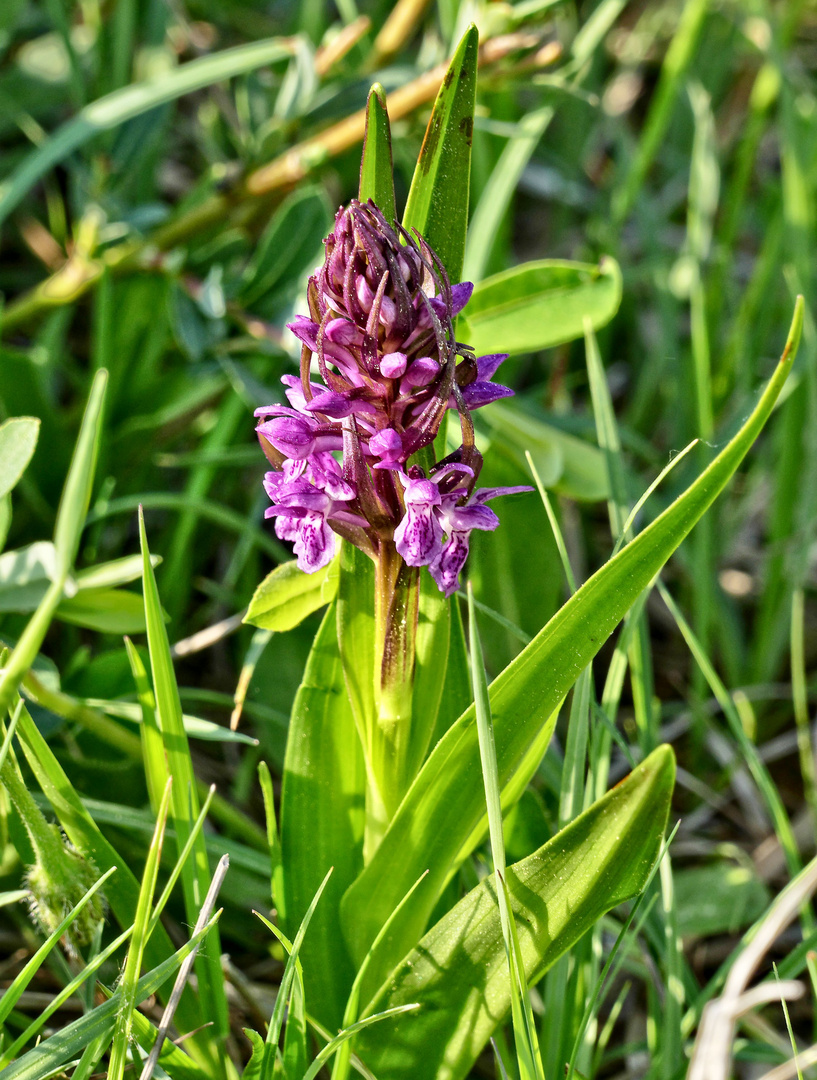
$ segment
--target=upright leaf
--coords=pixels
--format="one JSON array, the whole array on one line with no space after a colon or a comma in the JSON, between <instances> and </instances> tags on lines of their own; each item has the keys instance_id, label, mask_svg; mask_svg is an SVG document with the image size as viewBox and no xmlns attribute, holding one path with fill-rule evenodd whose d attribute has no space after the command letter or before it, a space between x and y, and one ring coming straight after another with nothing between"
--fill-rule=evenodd
<instances>
[{"instance_id":1,"label":"upright leaf","mask_svg":"<svg viewBox=\"0 0 817 1080\"><path fill-rule=\"evenodd\" d=\"M5 714L23 677L33 662L47 631L56 608L62 598L64 586L76 555L90 500L95 470L101 427L102 410L107 382L107 371L99 370L94 379L68 474L58 508L54 539L58 560L57 570L50 586L19 639L0 677L0 716Z\"/></svg>"},{"instance_id":2,"label":"upright leaf","mask_svg":"<svg viewBox=\"0 0 817 1080\"><path fill-rule=\"evenodd\" d=\"M790 370L802 330L803 301L799 298L784 354L754 411L729 443L682 496L583 585L490 687L500 784L504 787L512 780L564 696L633 603L723 489L766 422ZM460 718L436 746L400 806L375 855L343 900L344 930L354 957L360 961L380 928L424 868L430 868L400 926L393 929L391 955L384 954L381 977L418 941L458 854L483 817L478 746L473 707Z\"/></svg>"},{"instance_id":3,"label":"upright leaf","mask_svg":"<svg viewBox=\"0 0 817 1080\"><path fill-rule=\"evenodd\" d=\"M171 793L171 816L176 833L178 848L182 849L190 834L199 810L198 794L167 633L145 531L144 516L140 509L139 526L142 555L145 616L157 717L173 782ZM226 1000L220 962L219 930L215 929L206 949L197 956L195 965L204 1014L215 1023L216 1040L224 1039L229 1029ZM182 869L182 880L187 918L191 926L195 924L209 887L211 878L205 839L200 833L194 843L190 858Z\"/></svg>"},{"instance_id":4,"label":"upright leaf","mask_svg":"<svg viewBox=\"0 0 817 1080\"><path fill-rule=\"evenodd\" d=\"M460 280L463 265L468 217L468 196L470 184L471 151L476 91L478 48L478 30L473 24L465 33L452 60L434 104L408 196L403 222L406 229L417 229L438 255L454 284Z\"/></svg>"},{"instance_id":5,"label":"upright leaf","mask_svg":"<svg viewBox=\"0 0 817 1080\"><path fill-rule=\"evenodd\" d=\"M357 1036L356 1052L375 1074L395 1080L457 1080L464 1077L494 1030L505 1021L511 1007L511 988L497 902L495 875L483 881L435 925L396 970L366 1010L368 1014L416 1001L421 1006L414 1018L385 1022ZM658 855L669 809L675 770L672 749L665 745L654 752L622 782L536 852L507 870L507 888L527 980L535 981L607 911L641 891Z\"/></svg>"},{"instance_id":6,"label":"upright leaf","mask_svg":"<svg viewBox=\"0 0 817 1080\"><path fill-rule=\"evenodd\" d=\"M281 802L281 846L284 871L284 925L287 933L293 937L328 869L335 866L301 948L309 1012L333 1031L339 1027L354 972L342 941L339 920L339 900L361 869L365 779L362 755L344 679L337 642L336 612L333 605L325 616L312 649L292 713L284 769Z\"/></svg>"},{"instance_id":7,"label":"upright leaf","mask_svg":"<svg viewBox=\"0 0 817 1080\"><path fill-rule=\"evenodd\" d=\"M381 85L377 83L371 87L366 108L366 123L360 172L359 198L362 203L371 198L391 224L396 218L391 135L385 93Z\"/></svg>"}]
</instances>

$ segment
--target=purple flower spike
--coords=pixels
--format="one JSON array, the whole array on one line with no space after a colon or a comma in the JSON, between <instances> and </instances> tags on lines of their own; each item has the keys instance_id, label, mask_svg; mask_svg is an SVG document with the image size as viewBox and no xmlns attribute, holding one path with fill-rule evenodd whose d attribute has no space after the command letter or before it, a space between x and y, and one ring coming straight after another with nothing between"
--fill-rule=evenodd
<instances>
[{"instance_id":1,"label":"purple flower spike","mask_svg":"<svg viewBox=\"0 0 817 1080\"><path fill-rule=\"evenodd\" d=\"M308 313L296 316L288 327L302 345L300 374L283 376L287 404L258 409L258 439L272 467L264 481L277 536L293 544L300 568L312 573L333 558L337 533L376 558L394 558L394 549L410 567L428 566L446 596L457 588L472 529L494 530L499 521L485 500L523 488L473 490L482 460L474 441L470 411L511 394L511 390L492 381L504 354L476 358L470 348L454 339L454 321L472 297L472 283L450 283L440 260L423 238L389 222L372 202L353 202L338 211L332 233L326 238L324 266L308 281ZM461 412L462 446L427 475L408 459L434 442L449 407Z\"/></svg>"},{"instance_id":2,"label":"purple flower spike","mask_svg":"<svg viewBox=\"0 0 817 1080\"><path fill-rule=\"evenodd\" d=\"M437 558L442 548L443 530L434 511L441 504L441 496L437 486L432 480L414 479L401 474L400 478L405 488L406 513L394 533L394 540L398 552L409 566L420 566L427 565Z\"/></svg>"}]
</instances>

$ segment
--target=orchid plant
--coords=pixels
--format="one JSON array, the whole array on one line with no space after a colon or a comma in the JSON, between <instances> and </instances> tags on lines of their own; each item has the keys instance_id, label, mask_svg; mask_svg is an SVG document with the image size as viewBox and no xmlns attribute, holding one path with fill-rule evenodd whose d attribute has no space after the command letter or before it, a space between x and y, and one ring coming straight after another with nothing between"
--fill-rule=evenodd
<instances>
[{"instance_id":1,"label":"orchid plant","mask_svg":"<svg viewBox=\"0 0 817 1080\"><path fill-rule=\"evenodd\" d=\"M602 729L593 747L594 769L586 769L592 662L605 640L626 621L617 649L618 695L640 611L663 566L724 489L770 416L795 358L803 321L801 298L781 360L751 414L694 482L636 536L627 518L611 558L575 591L561 609L488 686L471 602L467 645L458 600L472 533L496 530L501 521L488 502L501 496L532 498L532 478L551 508L540 477L517 470L516 483L480 487L479 412L512 393L493 379L506 352L524 352L585 336L591 382L615 427L592 331L614 316L622 292L619 268L542 260L469 284L463 277L478 38L473 26L463 38L437 96L401 222L395 204L388 112L379 86L370 93L358 198L339 210L321 268L308 282L305 310L289 326L301 346L300 373L283 376L287 402L259 408L257 434L271 467L263 480L276 533L296 554L261 582L246 617L263 642L326 606L291 714L278 815L269 769L261 765L274 916L261 918L288 957L265 1037L252 1030L245 1080L311 1080L331 1061L333 1080L345 1080L351 1069L386 1080L462 1080L499 1027L512 1020L520 1080L543 1080L527 989L584 939L582 978L595 988L570 1052L568 1075L590 1074L592 1010L605 976L599 921L613 907L644 894L661 860L675 770L672 749L647 746L629 776L607 792L610 738ZM197 783L143 516L140 523L141 556L97 568L109 585L141 575L150 672L128 642L142 723L140 742L156 826L142 883L94 821L26 707L20 689L58 710L68 700L40 685L31 670L52 617L76 617L66 593L90 501L107 383L105 369L96 374L48 553L54 564L19 641L0 658L0 778L28 832L36 863L27 881L33 895L56 877L55 869L81 859L87 872L71 896L35 897L49 952L84 908L94 937L107 909L123 931L85 970L83 978L128 942L122 978L106 1000L20 1056L50 1012L1 1049L0 1066L8 1080L44 1080L82 1056L74 1076L89 1076L112 1041L110 1077L121 1080L134 1042L146 1051L145 1080L158 1064L170 1077L237 1079L214 905L226 858L211 881L203 822L209 811L235 823L233 809ZM517 804L546 752L562 705L572 689L557 831L545 845L506 867L502 818ZM37 442L37 422L17 417L0 427L1 501L20 478ZM159 916L178 876L192 935L177 951ZM135 1006L152 993L165 1000L185 1046L173 1044ZM165 821L174 831L179 859L157 904L154 897ZM17 756L23 757L65 834L51 826L24 784ZM31 962L0 999L0 1023L10 1014L37 965ZM606 493L612 487L607 458L597 455ZM85 705L81 722L111 730ZM168 977L181 966L178 989L168 992ZM196 994L187 981L195 956Z\"/></svg>"}]
</instances>

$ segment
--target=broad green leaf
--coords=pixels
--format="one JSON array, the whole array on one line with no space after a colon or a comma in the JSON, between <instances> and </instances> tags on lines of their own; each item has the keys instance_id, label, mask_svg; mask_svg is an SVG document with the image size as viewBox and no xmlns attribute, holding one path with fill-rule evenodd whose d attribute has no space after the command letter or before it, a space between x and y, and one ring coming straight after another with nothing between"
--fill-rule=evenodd
<instances>
[{"instance_id":1,"label":"broad green leaf","mask_svg":"<svg viewBox=\"0 0 817 1080\"><path fill-rule=\"evenodd\" d=\"M3 1070L4 1080L44 1080L59 1071L60 1067L80 1053L89 1042L112 1031L121 1002L121 993L116 993L105 1004L98 1006L78 1019L63 1027ZM210 933L218 918L218 912L200 932L196 934L177 951L141 978L137 984L136 1001L139 1003L158 991L193 949Z\"/></svg>"},{"instance_id":2,"label":"broad green leaf","mask_svg":"<svg viewBox=\"0 0 817 1080\"><path fill-rule=\"evenodd\" d=\"M536 852L507 870L507 885L527 980L535 981L610 909L640 892L659 853L674 781L674 758L671 748L663 745L622 782ZM493 874L464 898L433 927L393 974L365 1012L369 1013L415 1001L422 1006L412 1021L381 1024L359 1035L355 1050L375 1074L394 1080L457 1080L464 1077L490 1036L508 1015L511 1006L510 985L496 894L496 882Z\"/></svg>"},{"instance_id":3,"label":"broad green leaf","mask_svg":"<svg viewBox=\"0 0 817 1080\"><path fill-rule=\"evenodd\" d=\"M365 131L359 181L359 198L362 203L371 198L390 223L394 223L396 215L391 137L385 92L380 84L376 83L371 88L367 102Z\"/></svg>"},{"instance_id":4,"label":"broad green leaf","mask_svg":"<svg viewBox=\"0 0 817 1080\"><path fill-rule=\"evenodd\" d=\"M411 740L406 763L406 775L412 779L419 770L432 743L447 675L450 638L450 601L444 597L430 575L421 573L419 581L419 611L415 647L415 666L411 713Z\"/></svg>"},{"instance_id":5,"label":"broad green leaf","mask_svg":"<svg viewBox=\"0 0 817 1080\"><path fill-rule=\"evenodd\" d=\"M752 414L728 444L687 491L583 585L490 687L500 784L504 788L514 777L571 686L649 583L724 488L764 426L790 370L802 330L803 300L798 299L791 331L782 358ZM431 867L401 925L393 931L390 953L383 953L381 977L416 944L463 844L478 826L485 809L479 784L480 766L473 707L460 718L436 746L400 806L372 860L343 899L342 910L345 934L354 958L361 960L380 928L425 867Z\"/></svg>"},{"instance_id":6,"label":"broad green leaf","mask_svg":"<svg viewBox=\"0 0 817 1080\"><path fill-rule=\"evenodd\" d=\"M40 427L40 420L32 417L13 417L0 424L0 499L4 498L16 485L28 466L37 444Z\"/></svg>"},{"instance_id":7,"label":"broad green leaf","mask_svg":"<svg viewBox=\"0 0 817 1080\"><path fill-rule=\"evenodd\" d=\"M242 275L239 291L240 302L254 311L263 306L268 296L272 300L279 292L302 278L303 274L312 268L321 248L321 241L331 226L332 215L326 195L321 187L307 186L292 193L276 211L259 239L252 256ZM266 404L264 398L256 401L256 405Z\"/></svg>"},{"instance_id":8,"label":"broad green leaf","mask_svg":"<svg viewBox=\"0 0 817 1080\"><path fill-rule=\"evenodd\" d=\"M64 622L109 634L132 634L145 632L145 618L142 598L136 593L119 589L87 589L79 592L73 597L61 601L55 612L55 616Z\"/></svg>"},{"instance_id":9,"label":"broad green leaf","mask_svg":"<svg viewBox=\"0 0 817 1080\"><path fill-rule=\"evenodd\" d=\"M477 78L478 32L473 24L465 33L452 60L434 104L409 192L403 222L407 230L416 229L438 255L453 283L460 281L464 255L468 216L468 196L470 184L471 149Z\"/></svg>"},{"instance_id":10,"label":"broad green leaf","mask_svg":"<svg viewBox=\"0 0 817 1080\"><path fill-rule=\"evenodd\" d=\"M101 563L76 572L75 577L77 590L112 588L138 580L142 575L142 555L132 555ZM154 569L163 561L159 555L152 555L151 560Z\"/></svg>"},{"instance_id":11,"label":"broad green leaf","mask_svg":"<svg viewBox=\"0 0 817 1080\"><path fill-rule=\"evenodd\" d=\"M55 546L49 541L38 541L25 547L3 553L0 557L0 611L24 612L33 611L41 601L50 584L58 575L58 560Z\"/></svg>"},{"instance_id":12,"label":"broad green leaf","mask_svg":"<svg viewBox=\"0 0 817 1080\"><path fill-rule=\"evenodd\" d=\"M463 624L458 601L452 600L449 610L450 628L447 661L444 681L437 716L435 730L430 744L432 749L451 726L469 706L473 700L468 670L468 654Z\"/></svg>"},{"instance_id":13,"label":"broad green leaf","mask_svg":"<svg viewBox=\"0 0 817 1080\"><path fill-rule=\"evenodd\" d=\"M189 745L183 722L181 705L165 623L147 541L143 514L140 509L139 518L140 543L143 561L144 610L158 724L162 734L169 771L173 778L171 793L171 817L180 851L188 839L199 811L199 802ZM223 976L221 971L219 933L215 929L209 950L197 956L195 966L203 1012L214 1024L215 1041L223 1040L229 1029ZM199 833L181 873L187 920L193 926L209 889L211 875L204 837Z\"/></svg>"},{"instance_id":14,"label":"broad green leaf","mask_svg":"<svg viewBox=\"0 0 817 1080\"><path fill-rule=\"evenodd\" d=\"M270 38L194 60L172 71L113 92L85 106L76 117L67 122L27 156L0 187L0 222L4 221L42 176L99 132L110 129L184 95L285 58L292 52L291 39Z\"/></svg>"},{"instance_id":15,"label":"broad green leaf","mask_svg":"<svg viewBox=\"0 0 817 1080\"><path fill-rule=\"evenodd\" d=\"M326 567L310 575L299 569L295 560L278 565L257 588L250 603L244 622L266 630L281 632L288 630L298 625L311 614L332 601L337 591L339 572L339 561L335 560Z\"/></svg>"},{"instance_id":16,"label":"broad green leaf","mask_svg":"<svg viewBox=\"0 0 817 1080\"><path fill-rule=\"evenodd\" d=\"M293 937L329 867L335 867L301 948L308 1010L333 1031L339 1027L354 972L344 946L339 921L339 901L362 867L362 847L365 781L362 755L344 679L337 642L337 615L333 605L326 614L315 641L293 709L284 766L280 821L284 892L284 930Z\"/></svg>"},{"instance_id":17,"label":"broad green leaf","mask_svg":"<svg viewBox=\"0 0 817 1080\"><path fill-rule=\"evenodd\" d=\"M29 546L0 554L0 611L11 611L23 613L35 610L43 598L50 584L57 577L58 557L54 544L49 541L37 541ZM56 614L61 617L64 604L85 590L108 590L141 577L142 556L129 556L79 571L67 578L64 587L64 595ZM135 610L127 599L124 604L132 619ZM77 612L88 606L87 599L77 604ZM144 633L144 620L143 615L137 624ZM162 561L159 557L154 556L154 566ZM104 600L100 606L105 610L107 606ZM66 622L78 621L65 617ZM104 629L89 623L93 628ZM112 630L117 633L128 631Z\"/></svg>"},{"instance_id":18,"label":"broad green leaf","mask_svg":"<svg viewBox=\"0 0 817 1080\"><path fill-rule=\"evenodd\" d=\"M360 739L364 747L368 744L367 727L369 719L375 716L375 689L374 564L363 552L344 541L341 546L340 569L337 603L338 641L347 691Z\"/></svg>"},{"instance_id":19,"label":"broad green leaf","mask_svg":"<svg viewBox=\"0 0 817 1080\"><path fill-rule=\"evenodd\" d=\"M609 488L603 455L597 447L551 424L520 402L496 402L479 421L489 429L492 445L497 444L522 469L527 471L525 453L530 453L544 485L576 500L600 501L608 497Z\"/></svg>"},{"instance_id":20,"label":"broad green leaf","mask_svg":"<svg viewBox=\"0 0 817 1080\"><path fill-rule=\"evenodd\" d=\"M769 906L770 895L766 886L749 867L720 860L711 864L673 870L673 876L679 933L683 936L710 936L736 933L760 918Z\"/></svg>"},{"instance_id":21,"label":"broad green leaf","mask_svg":"<svg viewBox=\"0 0 817 1080\"><path fill-rule=\"evenodd\" d=\"M0 551L3 550L11 523L12 515L12 506L10 494L6 494L0 501Z\"/></svg>"},{"instance_id":22,"label":"broad green leaf","mask_svg":"<svg viewBox=\"0 0 817 1080\"><path fill-rule=\"evenodd\" d=\"M529 262L487 278L477 285L464 313L458 323L458 338L469 343L479 355L497 352L514 354L537 351L583 337L585 316L590 319L595 330L612 320L619 306L622 292L621 272L614 259L606 257L597 265L555 260Z\"/></svg>"}]
</instances>

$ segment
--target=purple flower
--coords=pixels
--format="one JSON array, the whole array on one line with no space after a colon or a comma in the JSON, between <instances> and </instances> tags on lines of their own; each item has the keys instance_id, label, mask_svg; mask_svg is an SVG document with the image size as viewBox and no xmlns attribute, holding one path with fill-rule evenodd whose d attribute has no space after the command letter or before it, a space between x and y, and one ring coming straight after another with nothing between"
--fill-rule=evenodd
<instances>
[{"instance_id":1,"label":"purple flower","mask_svg":"<svg viewBox=\"0 0 817 1080\"><path fill-rule=\"evenodd\" d=\"M442 548L443 532L440 522L434 511L441 505L441 496L437 484L432 480L400 474L400 479L404 487L405 514L394 533L394 541L398 552L409 566L426 566L437 558Z\"/></svg>"},{"instance_id":2,"label":"purple flower","mask_svg":"<svg viewBox=\"0 0 817 1080\"><path fill-rule=\"evenodd\" d=\"M491 531L499 527L499 519L493 510L483 504L488 500L499 496L532 491L527 485L476 490L464 503L458 504L463 492L459 489L442 498L438 513L442 529L447 536L445 544L429 567L430 572L441 591L448 597L460 587L459 575L469 554L470 533L473 529Z\"/></svg>"},{"instance_id":3,"label":"purple flower","mask_svg":"<svg viewBox=\"0 0 817 1080\"><path fill-rule=\"evenodd\" d=\"M330 562L335 552L335 536L329 523L363 526L367 524L365 518L348 510L347 504L357 496L354 487L343 479L339 464L329 453L318 453L310 458L295 462L287 462L281 471L267 472L264 481L265 490L274 504L265 511L265 518L276 517L275 531L280 539L293 542L299 568L309 573L315 572Z\"/></svg>"},{"instance_id":4,"label":"purple flower","mask_svg":"<svg viewBox=\"0 0 817 1080\"><path fill-rule=\"evenodd\" d=\"M462 388L462 399L466 407L470 410L482 407L504 397L513 396L514 391L506 386L496 384L491 381L501 363L508 358L508 354L490 354L477 358L476 364L476 380Z\"/></svg>"}]
</instances>

